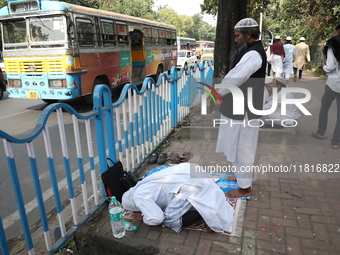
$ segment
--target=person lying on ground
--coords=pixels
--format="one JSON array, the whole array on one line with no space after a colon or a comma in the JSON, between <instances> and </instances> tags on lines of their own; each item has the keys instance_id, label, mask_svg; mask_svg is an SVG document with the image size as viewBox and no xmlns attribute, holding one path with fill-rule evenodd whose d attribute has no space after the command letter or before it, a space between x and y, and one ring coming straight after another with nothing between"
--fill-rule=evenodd
<instances>
[{"instance_id":1,"label":"person lying on ground","mask_svg":"<svg viewBox=\"0 0 340 255\"><path fill-rule=\"evenodd\" d=\"M199 165L192 163L183 163L162 170L152 174L137 183L135 187L131 188L123 194L122 200L122 204L125 209L132 211L140 211L143 216L143 222L148 225L153 226L161 224L172 229L177 232L181 232L182 226L189 225L194 221L203 218L210 229L216 232L231 232L232 230L234 209L226 200L225 194L217 185L213 176L207 173L200 173L198 177L192 175Z\"/></svg>"}]
</instances>

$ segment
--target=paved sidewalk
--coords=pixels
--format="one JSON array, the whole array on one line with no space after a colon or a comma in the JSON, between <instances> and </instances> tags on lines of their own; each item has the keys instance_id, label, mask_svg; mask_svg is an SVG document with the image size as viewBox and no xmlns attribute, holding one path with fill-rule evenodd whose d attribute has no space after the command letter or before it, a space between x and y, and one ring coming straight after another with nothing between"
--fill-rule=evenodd
<instances>
[{"instance_id":1,"label":"paved sidewalk","mask_svg":"<svg viewBox=\"0 0 340 255\"><path fill-rule=\"evenodd\" d=\"M330 139L335 123L336 110L334 103L329 114L329 128L326 135L330 138L323 140L316 140L311 136L311 132L316 130L321 97L324 89L325 81L313 77L309 74L304 74L304 79L297 82L292 81L289 85L308 89L312 95L312 99L304 105L311 112L313 116L301 116L298 122L298 126L290 130L275 130L261 129L260 141L258 145L255 166L274 166L293 169L298 173L282 174L278 173L270 174L255 173L253 196L247 203L244 218L242 237L231 237L219 234L185 230L178 234L169 229L160 227L151 227L135 222L139 228L137 232L128 232L124 238L118 240L112 237L111 228L106 207L76 235L75 241L79 249L75 254L140 254L187 254L207 255L240 254L255 254L259 255L272 254L335 254L340 254L340 188L339 184L340 172L340 150L333 150L330 145ZM190 161L197 163L201 160L208 159L212 162L222 165L226 164L224 155L215 154L216 137L199 141L194 141L177 135L163 151L169 154L190 151L195 155ZM142 169L146 170L156 166L145 164ZM336 174L327 173L318 173L323 170L328 172L338 170Z\"/></svg>"}]
</instances>

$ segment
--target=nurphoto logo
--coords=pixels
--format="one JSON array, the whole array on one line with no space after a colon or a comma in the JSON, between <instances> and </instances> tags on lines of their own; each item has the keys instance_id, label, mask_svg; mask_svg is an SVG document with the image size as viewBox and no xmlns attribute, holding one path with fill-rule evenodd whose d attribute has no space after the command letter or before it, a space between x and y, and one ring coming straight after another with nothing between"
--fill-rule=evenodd
<instances>
[{"instance_id":1,"label":"nurphoto logo","mask_svg":"<svg viewBox=\"0 0 340 255\"><path fill-rule=\"evenodd\" d=\"M212 100L217 106L217 99L221 105L222 104L222 100L216 89L222 88L229 90L233 97L233 115L244 115L245 111L244 107L245 103L245 99L242 90L238 87L234 85L224 84L215 84L215 88L204 83L198 82L201 84L210 89L210 91L204 88L198 88L206 92L206 94L202 94L201 99L201 115L207 115L207 99L209 95ZM308 102L311 98L311 93L307 89L294 87L285 87L281 89L281 115L287 115L287 105L292 104L296 106L304 115L312 115L304 106L303 104ZM272 100L273 102L271 108L266 110L259 110L254 108L252 99L253 89L248 87L248 96L247 105L251 113L264 116L269 115L275 112L277 108L278 104L278 93L277 88L272 88ZM300 93L305 96L301 98L287 98L287 93ZM214 124L226 124L226 120L214 120ZM296 126L298 121L294 120L287 119L282 121L283 127L285 121L294 121ZM247 123L251 126L255 127L264 125L261 119L262 124L251 125L253 124ZM273 123L277 119L267 119L264 121L268 121Z\"/></svg>"}]
</instances>

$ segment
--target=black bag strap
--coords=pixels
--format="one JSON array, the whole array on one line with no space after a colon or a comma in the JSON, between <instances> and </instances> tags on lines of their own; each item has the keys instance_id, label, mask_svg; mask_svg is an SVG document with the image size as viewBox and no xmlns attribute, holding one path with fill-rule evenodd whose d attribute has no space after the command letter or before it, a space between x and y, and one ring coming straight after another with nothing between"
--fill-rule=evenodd
<instances>
[{"instance_id":1,"label":"black bag strap","mask_svg":"<svg viewBox=\"0 0 340 255\"><path fill-rule=\"evenodd\" d=\"M111 158L107 158L106 160L111 162L113 166L114 165L116 164ZM110 167L108 163L107 164L107 168L109 168Z\"/></svg>"}]
</instances>

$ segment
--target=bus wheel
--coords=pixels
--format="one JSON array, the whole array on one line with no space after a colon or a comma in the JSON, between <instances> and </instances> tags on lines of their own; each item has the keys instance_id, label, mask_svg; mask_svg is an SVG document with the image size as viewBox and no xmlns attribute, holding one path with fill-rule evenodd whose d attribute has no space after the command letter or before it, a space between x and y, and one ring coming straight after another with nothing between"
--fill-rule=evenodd
<instances>
[{"instance_id":1,"label":"bus wheel","mask_svg":"<svg viewBox=\"0 0 340 255\"><path fill-rule=\"evenodd\" d=\"M43 99L41 100L48 104L56 103L60 100L54 99Z\"/></svg>"},{"instance_id":2,"label":"bus wheel","mask_svg":"<svg viewBox=\"0 0 340 255\"><path fill-rule=\"evenodd\" d=\"M93 87L91 94L85 96L85 100L88 105L92 107L93 105L93 94L95 87L95 86L103 84L108 86L109 87L107 84L100 79L97 78L94 82Z\"/></svg>"},{"instance_id":3,"label":"bus wheel","mask_svg":"<svg viewBox=\"0 0 340 255\"><path fill-rule=\"evenodd\" d=\"M157 69L157 73L151 77L154 79L155 83L157 83L159 75L162 73L163 73L163 68L160 64Z\"/></svg>"}]
</instances>

